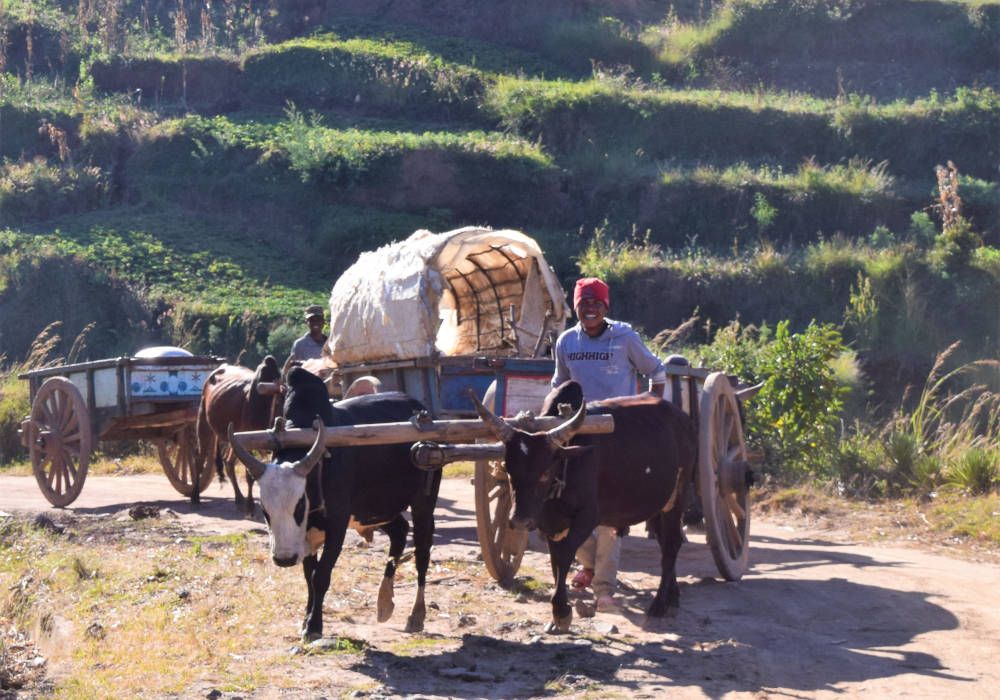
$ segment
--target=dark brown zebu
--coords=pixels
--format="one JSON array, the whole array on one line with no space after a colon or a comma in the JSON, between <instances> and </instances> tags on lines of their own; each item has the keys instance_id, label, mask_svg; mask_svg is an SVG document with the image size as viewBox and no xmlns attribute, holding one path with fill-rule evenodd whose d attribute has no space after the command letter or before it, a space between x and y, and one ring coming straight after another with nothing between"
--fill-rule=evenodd
<instances>
[{"instance_id":1,"label":"dark brown zebu","mask_svg":"<svg viewBox=\"0 0 1000 700\"><path fill-rule=\"evenodd\" d=\"M547 538L555 584L552 602L553 619L547 630L551 632L568 632L572 616L565 580L577 550L597 524L621 528L647 521L660 544L662 569L659 588L646 614L659 617L680 603L675 564L683 539L681 522L687 485L694 477L698 438L691 418L671 404L650 394L610 399L582 406L580 386L571 380L550 392L543 406L543 415L557 415L560 402L578 406L575 416L548 432L528 433L489 411L474 395L470 395L481 417L505 445L505 462L513 493L514 507L511 526L543 531ZM587 413L613 415L615 424L614 433L575 436Z\"/></svg>"}]
</instances>

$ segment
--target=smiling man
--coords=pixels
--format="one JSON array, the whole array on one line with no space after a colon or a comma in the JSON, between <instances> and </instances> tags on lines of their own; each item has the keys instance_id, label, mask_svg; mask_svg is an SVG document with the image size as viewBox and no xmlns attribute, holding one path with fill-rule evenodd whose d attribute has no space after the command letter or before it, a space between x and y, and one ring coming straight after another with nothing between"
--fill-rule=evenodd
<instances>
[{"instance_id":1,"label":"smiling man","mask_svg":"<svg viewBox=\"0 0 1000 700\"><path fill-rule=\"evenodd\" d=\"M553 388L570 379L580 383L585 402L636 394L638 390L638 373L650 378L650 392L663 397L666 376L664 367L660 360L648 350L639 335L629 324L607 318L610 302L608 285L598 278L582 278L576 282L573 300L578 323L561 334L555 348L555 370L552 380ZM583 567L573 581L573 587L582 588L592 585L599 611L613 609L621 541L613 527L599 526L578 551L577 558Z\"/></svg>"}]
</instances>

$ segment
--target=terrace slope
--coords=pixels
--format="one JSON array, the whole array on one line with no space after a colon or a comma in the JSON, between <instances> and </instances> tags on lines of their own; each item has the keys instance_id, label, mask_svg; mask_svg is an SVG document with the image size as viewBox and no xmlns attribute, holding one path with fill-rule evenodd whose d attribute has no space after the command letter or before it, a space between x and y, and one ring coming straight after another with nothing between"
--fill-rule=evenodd
<instances>
[{"instance_id":1,"label":"terrace slope","mask_svg":"<svg viewBox=\"0 0 1000 700\"><path fill-rule=\"evenodd\" d=\"M46 4L10 3L0 19L4 72L0 90L0 271L0 303L13 310L0 320L0 345L9 358L23 357L33 334L45 324L12 301L29 272L64 256L139 293L149 323L124 320L116 331L123 345L169 339L220 354L285 352L297 306L321 298L358 253L422 227L441 230L468 223L520 228L539 238L564 279L597 227L622 243L635 231L666 252L699 249L712 256L776 246L790 263L778 296L796 299L795 319L835 318L848 302L851 279L825 290L801 289L797 255L832 236L864 244L877 231L882 241L912 238L914 214L934 214L935 167L953 160L961 174L964 211L980 241L995 247L1000 239L998 54L1000 3L834 0L693 2L587 1L489 3L475 0L367 2L215 3L207 15L197 3L119 1L103 20L96 3L62 0ZM735 286L688 279L682 305L654 304L637 312L649 333L677 324L696 308L718 310L713 322L775 320L750 302L772 278L750 276ZM943 304L997 286L995 271L973 282L950 272L949 282L923 285ZM996 344L1000 323L981 313L970 338ZM663 270L616 282L648 291L648 279L673 279ZM948 326L928 342L927 356L960 331ZM65 328L70 339L86 321Z\"/></svg>"}]
</instances>

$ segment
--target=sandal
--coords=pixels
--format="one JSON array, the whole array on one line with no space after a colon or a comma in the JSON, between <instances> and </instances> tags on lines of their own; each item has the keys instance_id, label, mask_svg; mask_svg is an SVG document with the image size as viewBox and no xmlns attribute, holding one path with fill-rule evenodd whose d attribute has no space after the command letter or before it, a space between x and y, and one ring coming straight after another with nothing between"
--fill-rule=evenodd
<instances>
[{"instance_id":1,"label":"sandal","mask_svg":"<svg viewBox=\"0 0 1000 700\"><path fill-rule=\"evenodd\" d=\"M594 576L594 572L593 569L587 568L582 568L574 577L571 584L574 589L582 589L588 587L591 583Z\"/></svg>"}]
</instances>

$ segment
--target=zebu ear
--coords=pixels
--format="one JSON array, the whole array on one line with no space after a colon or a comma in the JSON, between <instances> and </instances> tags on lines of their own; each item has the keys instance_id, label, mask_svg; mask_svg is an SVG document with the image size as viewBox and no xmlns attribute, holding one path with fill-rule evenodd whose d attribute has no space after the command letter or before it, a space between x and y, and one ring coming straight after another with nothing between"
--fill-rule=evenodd
<instances>
[{"instance_id":1,"label":"zebu ear","mask_svg":"<svg viewBox=\"0 0 1000 700\"><path fill-rule=\"evenodd\" d=\"M574 460L584 456L591 452L594 446L589 445L585 446L577 446L559 447L559 455L563 458L569 460Z\"/></svg>"},{"instance_id":2,"label":"zebu ear","mask_svg":"<svg viewBox=\"0 0 1000 700\"><path fill-rule=\"evenodd\" d=\"M325 450L325 426L322 420L317 417L313 424L313 429L317 431L317 437L309 451L305 457L293 466L294 471L301 476L306 477L313 468L320 460Z\"/></svg>"}]
</instances>

